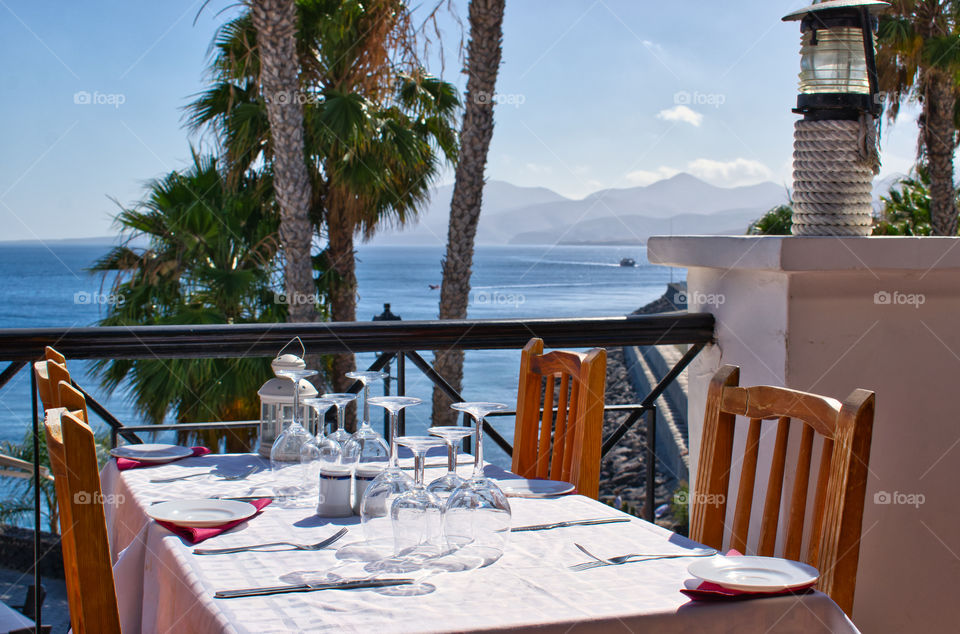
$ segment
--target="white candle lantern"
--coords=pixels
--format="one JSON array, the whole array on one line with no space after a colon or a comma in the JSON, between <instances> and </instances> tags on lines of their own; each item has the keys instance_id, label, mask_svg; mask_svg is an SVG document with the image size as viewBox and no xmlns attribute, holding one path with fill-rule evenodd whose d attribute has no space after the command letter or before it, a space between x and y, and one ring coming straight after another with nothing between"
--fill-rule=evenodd
<instances>
[{"instance_id":1,"label":"white candle lantern","mask_svg":"<svg viewBox=\"0 0 960 634\"><path fill-rule=\"evenodd\" d=\"M292 381L285 378L276 377L268 380L258 391L261 405L260 416L259 455L269 459L273 442L283 429L293 421L294 387ZM299 357L293 354L281 354L271 362L271 367L275 373L285 370L301 370L305 368L305 362ZM308 380L302 379L299 383L300 398L315 397L319 394ZM308 406L301 405L300 420L307 422L311 420ZM310 429L305 423L305 428Z\"/></svg>"}]
</instances>

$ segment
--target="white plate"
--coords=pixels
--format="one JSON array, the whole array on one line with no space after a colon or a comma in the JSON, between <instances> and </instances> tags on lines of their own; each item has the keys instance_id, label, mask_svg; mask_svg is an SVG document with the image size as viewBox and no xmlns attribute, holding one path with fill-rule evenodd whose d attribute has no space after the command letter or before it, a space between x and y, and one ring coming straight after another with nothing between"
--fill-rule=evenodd
<instances>
[{"instance_id":1,"label":"white plate","mask_svg":"<svg viewBox=\"0 0 960 634\"><path fill-rule=\"evenodd\" d=\"M747 556L718 556L694 561L688 567L688 572L694 576L729 589L755 592L780 591L809 585L817 581L819 574L816 568L804 563L773 557Z\"/></svg>"},{"instance_id":2,"label":"white plate","mask_svg":"<svg viewBox=\"0 0 960 634\"><path fill-rule=\"evenodd\" d=\"M136 460L144 462L152 462L161 463L170 461L193 455L193 449L176 445L164 444L137 444L133 445L126 445L112 449L110 453L114 456Z\"/></svg>"},{"instance_id":3,"label":"white plate","mask_svg":"<svg viewBox=\"0 0 960 634\"><path fill-rule=\"evenodd\" d=\"M575 490L575 486L567 482L550 480L530 479L512 479L499 481L499 484L504 493L509 497L536 498L550 497L565 494Z\"/></svg>"},{"instance_id":4,"label":"white plate","mask_svg":"<svg viewBox=\"0 0 960 634\"><path fill-rule=\"evenodd\" d=\"M218 526L233 521L249 518L257 512L257 508L249 503L231 500L207 499L198 500L180 500L164 502L146 508L146 514L156 520L168 522L182 527L205 527Z\"/></svg>"}]
</instances>

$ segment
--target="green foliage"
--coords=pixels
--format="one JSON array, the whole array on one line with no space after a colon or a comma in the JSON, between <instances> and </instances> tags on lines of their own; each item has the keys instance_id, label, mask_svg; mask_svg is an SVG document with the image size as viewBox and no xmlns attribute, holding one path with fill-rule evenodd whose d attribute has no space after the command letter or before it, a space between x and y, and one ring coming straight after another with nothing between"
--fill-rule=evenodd
<instances>
[{"instance_id":1,"label":"green foliage","mask_svg":"<svg viewBox=\"0 0 960 634\"><path fill-rule=\"evenodd\" d=\"M792 203L775 207L770 210L760 218L749 225L746 233L749 235L790 235L792 226Z\"/></svg>"},{"instance_id":2,"label":"green foliage","mask_svg":"<svg viewBox=\"0 0 960 634\"><path fill-rule=\"evenodd\" d=\"M278 300L274 289L279 288L278 225L269 176L252 173L229 182L213 157L194 154L191 168L170 174L149 184L147 197L133 208L123 209L115 219L126 240L95 263L91 269L104 273L104 279L112 279L114 301L99 326L284 322L287 306ZM161 423L171 410L178 421L234 420L259 417L256 391L272 374L266 359L105 360L97 363L103 386L112 390L127 380L135 405L153 423Z\"/></svg>"},{"instance_id":3,"label":"green foliage","mask_svg":"<svg viewBox=\"0 0 960 634\"><path fill-rule=\"evenodd\" d=\"M880 198L883 208L873 230L873 235L900 236L929 236L932 232L930 221L930 182L929 171L920 164L911 174L894 184L887 195Z\"/></svg>"},{"instance_id":4,"label":"green foliage","mask_svg":"<svg viewBox=\"0 0 960 634\"><path fill-rule=\"evenodd\" d=\"M681 481L670 501L671 513L676 524L675 531L687 536L689 529L689 485L686 481Z\"/></svg>"},{"instance_id":5,"label":"green foliage","mask_svg":"<svg viewBox=\"0 0 960 634\"><path fill-rule=\"evenodd\" d=\"M9 485L6 499L0 501L0 523L18 523L32 518L34 510L33 499L33 478L11 477L3 478ZM58 532L58 519L55 490L53 481L42 477L40 490L43 503L41 507L49 532L54 533ZM32 463L34 459L34 443L33 433L30 429L19 443L4 441L0 444L0 453L5 455ZM39 460L41 467L41 473L49 473L50 463L46 445L45 436L41 433L39 439Z\"/></svg>"}]
</instances>

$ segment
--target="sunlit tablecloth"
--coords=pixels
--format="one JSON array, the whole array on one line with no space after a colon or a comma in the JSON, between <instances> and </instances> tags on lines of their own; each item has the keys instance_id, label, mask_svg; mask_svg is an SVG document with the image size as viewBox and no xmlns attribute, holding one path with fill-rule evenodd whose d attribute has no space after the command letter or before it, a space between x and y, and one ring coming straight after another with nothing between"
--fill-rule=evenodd
<instances>
[{"instance_id":1,"label":"sunlit tablecloth","mask_svg":"<svg viewBox=\"0 0 960 634\"><path fill-rule=\"evenodd\" d=\"M603 556L630 553L667 553L696 544L635 517L632 522L511 534L507 552L497 563L482 569L430 577L436 591L422 596L385 596L374 590L327 591L224 600L213 599L214 591L297 582L304 577L315 579L344 562L336 560L334 549L315 552L244 553L224 556L195 556L190 545L145 517L144 508L156 500L268 493L269 470L235 483L204 478L154 485L149 480L215 468L230 473L242 472L246 465L262 463L255 455L211 455L160 466L119 472L112 460L101 473L124 632L248 632L252 633L340 631L401 632L537 630L541 632L825 632L857 632L852 623L830 599L819 592L797 597L779 597L735 602L691 603L679 590L689 577L686 569L691 559L659 560L573 572L567 567L586 560L574 541ZM313 544L331 534L340 524L354 527L341 544L360 538L358 519L324 520L307 509L282 509L271 505L259 516L232 531L206 541L202 546L213 548L282 540ZM514 525L619 515L614 509L580 495L549 499L511 499ZM511 477L501 470L488 466L489 475ZM443 474L443 469L433 469L428 477Z\"/></svg>"}]
</instances>

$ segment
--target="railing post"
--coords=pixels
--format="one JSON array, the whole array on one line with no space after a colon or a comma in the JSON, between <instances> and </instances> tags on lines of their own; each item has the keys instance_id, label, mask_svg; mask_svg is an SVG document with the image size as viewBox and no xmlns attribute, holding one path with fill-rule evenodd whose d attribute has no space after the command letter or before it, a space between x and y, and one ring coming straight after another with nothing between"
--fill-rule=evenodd
<instances>
[{"instance_id":1,"label":"railing post","mask_svg":"<svg viewBox=\"0 0 960 634\"><path fill-rule=\"evenodd\" d=\"M656 485L655 481L656 473L656 406L651 405L646 414L646 490L644 508L644 518L649 522L653 523L655 519L655 499Z\"/></svg>"},{"instance_id":2,"label":"railing post","mask_svg":"<svg viewBox=\"0 0 960 634\"><path fill-rule=\"evenodd\" d=\"M398 354L398 368L397 387L399 396L406 396L405 385L405 369L406 353L402 351ZM405 434L405 408L400 410L398 421L398 432L401 436Z\"/></svg>"},{"instance_id":3,"label":"railing post","mask_svg":"<svg viewBox=\"0 0 960 634\"><path fill-rule=\"evenodd\" d=\"M38 392L35 372L31 371L31 392L33 432L33 444L34 526L34 584L33 605L35 628L35 632L40 632L42 624L42 606L41 579L39 568L41 529L41 504L40 481L41 474L39 436L39 421L37 397Z\"/></svg>"}]
</instances>

